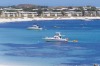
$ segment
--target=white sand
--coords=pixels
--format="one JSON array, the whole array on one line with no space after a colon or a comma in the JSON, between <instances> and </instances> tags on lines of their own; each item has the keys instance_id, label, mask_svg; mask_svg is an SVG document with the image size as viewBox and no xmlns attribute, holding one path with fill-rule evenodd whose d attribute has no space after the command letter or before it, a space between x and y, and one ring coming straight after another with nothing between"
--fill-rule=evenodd
<instances>
[{"instance_id":1,"label":"white sand","mask_svg":"<svg viewBox=\"0 0 100 66\"><path fill-rule=\"evenodd\" d=\"M8 19L4 18L0 18L0 23L15 22L20 22L27 21L40 20L65 20L78 19L84 20L85 19L100 19L100 17L72 17L68 18L70 17L63 18L57 17L59 18L40 18L36 17L38 18L24 18L24 19L22 18L18 18L14 19L16 18Z\"/></svg>"}]
</instances>

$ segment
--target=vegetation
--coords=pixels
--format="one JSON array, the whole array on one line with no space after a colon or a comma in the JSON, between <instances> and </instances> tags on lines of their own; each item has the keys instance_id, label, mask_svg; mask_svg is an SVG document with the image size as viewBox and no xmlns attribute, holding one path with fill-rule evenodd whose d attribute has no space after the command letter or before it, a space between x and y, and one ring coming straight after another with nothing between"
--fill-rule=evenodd
<instances>
[{"instance_id":1,"label":"vegetation","mask_svg":"<svg viewBox=\"0 0 100 66\"><path fill-rule=\"evenodd\" d=\"M64 11L61 11L62 15L65 16L65 15Z\"/></svg>"},{"instance_id":2,"label":"vegetation","mask_svg":"<svg viewBox=\"0 0 100 66\"><path fill-rule=\"evenodd\" d=\"M73 9L73 7L72 6L69 6L69 7L64 7L65 9L62 10L57 10L57 8L64 8L59 6L59 7L55 8L54 7L48 7L48 6L39 6L39 5L32 5L32 4L19 4L19 5L6 6L6 8L8 8L8 10L7 9L4 9L4 11L8 11L8 12L17 12L18 7L19 9L22 9L23 11L26 11L26 12L37 12L38 13L38 16L41 16L41 15L43 12L46 12L46 11L61 12L62 15L65 16L65 12L69 12L70 10L69 9ZM94 6L86 6L86 7L82 7L81 5L80 7L76 7L76 9L74 10L74 12L81 12L82 13L82 16L88 15L91 16L96 13L96 16L98 14L98 9L95 7ZM2 10L0 11L0 14L2 13ZM1 8L5 8L5 7L3 7L1 6ZM9 9L9 8L12 8L12 9ZM88 14L86 14L88 12ZM35 9L33 10L33 9ZM75 7L74 7L75 8ZM15 10L14 10L15 9Z\"/></svg>"},{"instance_id":3,"label":"vegetation","mask_svg":"<svg viewBox=\"0 0 100 66\"><path fill-rule=\"evenodd\" d=\"M41 16L42 12L43 12L42 9L38 9L37 14L38 12L38 16Z\"/></svg>"},{"instance_id":4,"label":"vegetation","mask_svg":"<svg viewBox=\"0 0 100 66\"><path fill-rule=\"evenodd\" d=\"M91 6L87 6L87 10L90 11L96 11L96 7L92 6L91 8Z\"/></svg>"},{"instance_id":5,"label":"vegetation","mask_svg":"<svg viewBox=\"0 0 100 66\"><path fill-rule=\"evenodd\" d=\"M2 12L0 9L0 14L1 16Z\"/></svg>"},{"instance_id":6,"label":"vegetation","mask_svg":"<svg viewBox=\"0 0 100 66\"><path fill-rule=\"evenodd\" d=\"M7 10L7 12L16 12L16 10Z\"/></svg>"},{"instance_id":7,"label":"vegetation","mask_svg":"<svg viewBox=\"0 0 100 66\"><path fill-rule=\"evenodd\" d=\"M86 15L84 14L85 12L86 11L82 8L84 7L79 7L79 11L83 12L82 13L82 16Z\"/></svg>"},{"instance_id":8,"label":"vegetation","mask_svg":"<svg viewBox=\"0 0 100 66\"><path fill-rule=\"evenodd\" d=\"M23 8L24 11L32 12L33 10L33 8Z\"/></svg>"}]
</instances>

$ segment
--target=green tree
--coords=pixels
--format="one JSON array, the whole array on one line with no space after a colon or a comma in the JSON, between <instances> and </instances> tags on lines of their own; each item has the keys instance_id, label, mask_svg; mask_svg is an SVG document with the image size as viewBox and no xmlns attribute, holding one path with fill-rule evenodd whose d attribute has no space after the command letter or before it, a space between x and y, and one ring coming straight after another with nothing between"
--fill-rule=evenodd
<instances>
[{"instance_id":1,"label":"green tree","mask_svg":"<svg viewBox=\"0 0 100 66\"><path fill-rule=\"evenodd\" d=\"M93 14L93 12L96 12L96 16L97 14L97 8L93 6L87 6L87 10L89 14Z\"/></svg>"},{"instance_id":2,"label":"green tree","mask_svg":"<svg viewBox=\"0 0 100 66\"><path fill-rule=\"evenodd\" d=\"M87 10L90 11L96 11L97 10L96 7L92 6L87 6Z\"/></svg>"},{"instance_id":3,"label":"green tree","mask_svg":"<svg viewBox=\"0 0 100 66\"><path fill-rule=\"evenodd\" d=\"M83 7L79 7L79 9L82 13L82 16L86 15L85 14L84 8Z\"/></svg>"},{"instance_id":4,"label":"green tree","mask_svg":"<svg viewBox=\"0 0 100 66\"><path fill-rule=\"evenodd\" d=\"M2 10L0 10L0 18L2 14Z\"/></svg>"},{"instance_id":5,"label":"green tree","mask_svg":"<svg viewBox=\"0 0 100 66\"><path fill-rule=\"evenodd\" d=\"M64 15L65 17L65 15L64 11L61 11L63 17Z\"/></svg>"},{"instance_id":6,"label":"green tree","mask_svg":"<svg viewBox=\"0 0 100 66\"><path fill-rule=\"evenodd\" d=\"M33 10L32 9L34 8L23 8L24 11L32 12Z\"/></svg>"},{"instance_id":7,"label":"green tree","mask_svg":"<svg viewBox=\"0 0 100 66\"><path fill-rule=\"evenodd\" d=\"M42 12L43 12L42 9L38 9L37 14L38 12L38 16L41 16Z\"/></svg>"},{"instance_id":8,"label":"green tree","mask_svg":"<svg viewBox=\"0 0 100 66\"><path fill-rule=\"evenodd\" d=\"M9 12L18 12L15 10L6 10Z\"/></svg>"}]
</instances>

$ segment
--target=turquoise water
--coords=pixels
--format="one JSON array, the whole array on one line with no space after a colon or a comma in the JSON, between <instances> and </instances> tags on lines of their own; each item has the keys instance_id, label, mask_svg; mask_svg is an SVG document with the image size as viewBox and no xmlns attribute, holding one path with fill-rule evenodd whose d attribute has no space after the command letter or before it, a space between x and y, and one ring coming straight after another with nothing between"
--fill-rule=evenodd
<instances>
[{"instance_id":1,"label":"turquoise water","mask_svg":"<svg viewBox=\"0 0 100 66\"><path fill-rule=\"evenodd\" d=\"M94 63L100 64L100 44L100 20L85 21L79 20L52 20L50 21L35 21L16 23L8 23L0 24L0 64L2 64L12 66L59 66L76 65L82 65L86 64L87 65L91 65L96 64ZM43 38L47 36L52 36L56 33L54 32L60 32L62 33L64 38L69 38L69 41L75 40L79 40L78 41L77 43L71 42L45 42ZM34 24L35 24L36 24L43 28L44 29L39 31L37 30L27 30L26 28Z\"/></svg>"}]
</instances>

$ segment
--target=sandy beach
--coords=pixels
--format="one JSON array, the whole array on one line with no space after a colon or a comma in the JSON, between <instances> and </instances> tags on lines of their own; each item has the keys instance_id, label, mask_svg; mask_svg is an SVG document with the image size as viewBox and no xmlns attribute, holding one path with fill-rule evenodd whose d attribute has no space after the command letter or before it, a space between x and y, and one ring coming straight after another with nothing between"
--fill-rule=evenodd
<instances>
[{"instance_id":1,"label":"sandy beach","mask_svg":"<svg viewBox=\"0 0 100 66\"><path fill-rule=\"evenodd\" d=\"M0 23L4 23L13 22L19 22L28 21L41 20L72 20L73 19L80 20L91 19L89 20L94 19L100 19L100 17L70 17L62 18L64 17L60 18L62 17L54 18L41 18L37 17L35 18L11 18L13 19L0 18Z\"/></svg>"}]
</instances>

